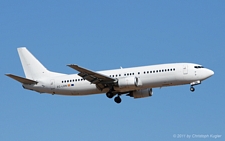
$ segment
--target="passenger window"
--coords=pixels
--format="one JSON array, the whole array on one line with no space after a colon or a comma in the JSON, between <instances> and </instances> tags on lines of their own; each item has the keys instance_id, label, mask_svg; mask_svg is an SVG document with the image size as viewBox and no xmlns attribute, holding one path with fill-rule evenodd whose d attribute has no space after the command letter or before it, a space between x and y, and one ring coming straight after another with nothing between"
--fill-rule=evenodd
<instances>
[{"instance_id":1,"label":"passenger window","mask_svg":"<svg viewBox=\"0 0 225 141\"><path fill-rule=\"evenodd\" d=\"M140 74L140 72L137 73Z\"/></svg>"},{"instance_id":2,"label":"passenger window","mask_svg":"<svg viewBox=\"0 0 225 141\"><path fill-rule=\"evenodd\" d=\"M152 72L155 73L155 71Z\"/></svg>"},{"instance_id":3,"label":"passenger window","mask_svg":"<svg viewBox=\"0 0 225 141\"><path fill-rule=\"evenodd\" d=\"M152 73L152 71L149 72Z\"/></svg>"},{"instance_id":4,"label":"passenger window","mask_svg":"<svg viewBox=\"0 0 225 141\"><path fill-rule=\"evenodd\" d=\"M172 69L169 70L172 71Z\"/></svg>"},{"instance_id":5,"label":"passenger window","mask_svg":"<svg viewBox=\"0 0 225 141\"><path fill-rule=\"evenodd\" d=\"M161 70L158 71L161 72Z\"/></svg>"},{"instance_id":6,"label":"passenger window","mask_svg":"<svg viewBox=\"0 0 225 141\"><path fill-rule=\"evenodd\" d=\"M161 71L164 72L164 70Z\"/></svg>"},{"instance_id":7,"label":"passenger window","mask_svg":"<svg viewBox=\"0 0 225 141\"><path fill-rule=\"evenodd\" d=\"M63 81L62 82L63 84Z\"/></svg>"},{"instance_id":8,"label":"passenger window","mask_svg":"<svg viewBox=\"0 0 225 141\"><path fill-rule=\"evenodd\" d=\"M69 80L66 81L69 82Z\"/></svg>"},{"instance_id":9,"label":"passenger window","mask_svg":"<svg viewBox=\"0 0 225 141\"><path fill-rule=\"evenodd\" d=\"M158 70L155 71L158 73Z\"/></svg>"},{"instance_id":10,"label":"passenger window","mask_svg":"<svg viewBox=\"0 0 225 141\"><path fill-rule=\"evenodd\" d=\"M175 71L175 68L173 68L173 71Z\"/></svg>"}]
</instances>

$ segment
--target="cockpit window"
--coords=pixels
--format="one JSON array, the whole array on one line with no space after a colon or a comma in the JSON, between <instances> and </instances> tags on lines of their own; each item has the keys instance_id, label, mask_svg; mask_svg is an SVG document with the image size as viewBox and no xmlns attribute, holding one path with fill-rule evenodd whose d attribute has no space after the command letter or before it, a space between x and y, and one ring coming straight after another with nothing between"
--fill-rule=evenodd
<instances>
[{"instance_id":1,"label":"cockpit window","mask_svg":"<svg viewBox=\"0 0 225 141\"><path fill-rule=\"evenodd\" d=\"M195 66L193 67L198 69L201 68L205 68L202 66Z\"/></svg>"}]
</instances>

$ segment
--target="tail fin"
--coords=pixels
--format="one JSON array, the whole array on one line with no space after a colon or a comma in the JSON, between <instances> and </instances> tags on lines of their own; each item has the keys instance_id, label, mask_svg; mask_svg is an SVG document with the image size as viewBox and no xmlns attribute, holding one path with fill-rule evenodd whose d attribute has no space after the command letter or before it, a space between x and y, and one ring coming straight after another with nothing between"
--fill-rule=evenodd
<instances>
[{"instance_id":1,"label":"tail fin","mask_svg":"<svg viewBox=\"0 0 225 141\"><path fill-rule=\"evenodd\" d=\"M26 78L30 79L35 80L39 79L43 77L47 77L51 76L51 74L55 76L56 75L58 74L59 75L58 73L51 72L46 69L30 52L25 48L27 47L21 47L17 49L19 54L19 55L23 68Z\"/></svg>"}]
</instances>

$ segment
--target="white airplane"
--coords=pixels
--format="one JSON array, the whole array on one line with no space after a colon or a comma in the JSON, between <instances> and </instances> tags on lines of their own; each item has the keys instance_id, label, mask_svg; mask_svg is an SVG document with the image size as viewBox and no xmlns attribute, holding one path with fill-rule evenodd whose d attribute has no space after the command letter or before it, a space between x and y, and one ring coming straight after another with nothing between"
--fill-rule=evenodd
<instances>
[{"instance_id":1,"label":"white airplane","mask_svg":"<svg viewBox=\"0 0 225 141\"><path fill-rule=\"evenodd\" d=\"M131 97L138 98L142 98L152 96L153 93L152 88L170 86L181 85L186 84L190 84L190 89L192 92L196 89L192 86L196 85L201 84L202 81L208 78L214 74L213 70L207 69L200 65L191 63L176 63L155 65L138 67L128 68L123 68L111 70L101 71L95 72L85 68L72 64L66 65L79 72L78 74L65 74L53 72L46 69L24 46L18 49L19 55L23 68L26 78L25 78L11 74L5 74L8 76L22 83L23 88L41 93L46 93L64 95L77 96L94 94L105 93L108 98L113 98L115 95L114 101L119 104L121 101L120 95L125 94Z\"/></svg>"}]
</instances>

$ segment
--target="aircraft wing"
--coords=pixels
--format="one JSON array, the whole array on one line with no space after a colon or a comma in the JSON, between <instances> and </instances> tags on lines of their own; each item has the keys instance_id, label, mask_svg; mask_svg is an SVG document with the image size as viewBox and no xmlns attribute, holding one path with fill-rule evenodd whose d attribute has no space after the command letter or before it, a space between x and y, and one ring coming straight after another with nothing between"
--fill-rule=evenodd
<instances>
[{"instance_id":1,"label":"aircraft wing","mask_svg":"<svg viewBox=\"0 0 225 141\"><path fill-rule=\"evenodd\" d=\"M70 64L71 65L66 65L78 71L79 72L81 73L77 74L82 77L84 79L92 83L92 84L96 84L97 87L102 90L103 89L110 86L111 85L117 80L112 78L111 78L105 75L95 72L79 66L78 65Z\"/></svg>"},{"instance_id":2,"label":"aircraft wing","mask_svg":"<svg viewBox=\"0 0 225 141\"><path fill-rule=\"evenodd\" d=\"M4 74L7 76L23 84L36 84L39 82L25 78L11 74Z\"/></svg>"}]
</instances>

